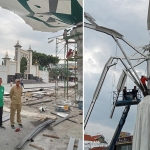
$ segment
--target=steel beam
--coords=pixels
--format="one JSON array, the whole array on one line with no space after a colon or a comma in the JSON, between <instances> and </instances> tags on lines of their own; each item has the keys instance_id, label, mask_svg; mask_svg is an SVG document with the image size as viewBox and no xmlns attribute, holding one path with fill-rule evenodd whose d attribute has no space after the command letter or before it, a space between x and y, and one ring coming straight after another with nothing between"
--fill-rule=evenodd
<instances>
[{"instance_id":1,"label":"steel beam","mask_svg":"<svg viewBox=\"0 0 150 150\"><path fill-rule=\"evenodd\" d=\"M93 109L96 101L98 97L102 87L104 81L106 76L109 69L108 65L109 66L111 66L112 61L113 63L114 58L112 57L111 56L105 65L102 72L98 83L94 93L92 101L85 117L84 124L84 129L85 129L90 116Z\"/></svg>"},{"instance_id":2,"label":"steel beam","mask_svg":"<svg viewBox=\"0 0 150 150\"><path fill-rule=\"evenodd\" d=\"M4 122L10 119L10 114L7 115L3 117L2 118L2 122Z\"/></svg>"},{"instance_id":3,"label":"steel beam","mask_svg":"<svg viewBox=\"0 0 150 150\"><path fill-rule=\"evenodd\" d=\"M71 137L70 137L69 143L67 149L68 150L73 150L74 146L75 138Z\"/></svg>"},{"instance_id":4,"label":"steel beam","mask_svg":"<svg viewBox=\"0 0 150 150\"><path fill-rule=\"evenodd\" d=\"M113 35L118 38L121 39L123 38L123 35L116 31L115 30L100 26L95 26L91 24L85 22L84 25L84 27L88 28L101 32L108 34L108 35L113 36Z\"/></svg>"},{"instance_id":5,"label":"steel beam","mask_svg":"<svg viewBox=\"0 0 150 150\"><path fill-rule=\"evenodd\" d=\"M123 41L132 48L138 53L146 58L146 56L142 53L134 46L126 40L123 38L122 39Z\"/></svg>"},{"instance_id":6,"label":"steel beam","mask_svg":"<svg viewBox=\"0 0 150 150\"><path fill-rule=\"evenodd\" d=\"M77 150L83 150L83 140L79 140L78 145L78 146Z\"/></svg>"},{"instance_id":7,"label":"steel beam","mask_svg":"<svg viewBox=\"0 0 150 150\"><path fill-rule=\"evenodd\" d=\"M119 79L119 81L117 87L117 95L115 101L113 103L112 112L111 110L110 118L112 118L116 105L116 103L118 100L119 94L123 87L127 78L127 76L125 72L124 73L124 69Z\"/></svg>"},{"instance_id":8,"label":"steel beam","mask_svg":"<svg viewBox=\"0 0 150 150\"><path fill-rule=\"evenodd\" d=\"M79 115L77 113L76 115L68 116L57 121L53 124L52 123L52 127L66 120L68 120L75 123L78 123L74 121L69 119L70 118L77 116ZM51 112L52 114L57 115L56 113ZM60 115L59 117L61 117Z\"/></svg>"},{"instance_id":9,"label":"steel beam","mask_svg":"<svg viewBox=\"0 0 150 150\"><path fill-rule=\"evenodd\" d=\"M33 138L34 135L35 137L35 132L37 134L40 130L41 129L42 129L48 125L54 122L56 120L48 120L39 125L35 128L29 133L17 144L16 148L19 149L29 140Z\"/></svg>"},{"instance_id":10,"label":"steel beam","mask_svg":"<svg viewBox=\"0 0 150 150\"><path fill-rule=\"evenodd\" d=\"M47 101L43 101L32 103L27 103L26 105L30 106L33 105L42 103L51 102L53 100L45 100Z\"/></svg>"}]
</instances>

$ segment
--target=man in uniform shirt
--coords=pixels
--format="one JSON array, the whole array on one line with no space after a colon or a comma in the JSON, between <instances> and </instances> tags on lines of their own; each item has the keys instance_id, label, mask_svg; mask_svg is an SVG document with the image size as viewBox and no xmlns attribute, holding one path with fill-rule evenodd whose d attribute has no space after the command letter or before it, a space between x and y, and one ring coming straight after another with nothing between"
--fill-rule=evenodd
<instances>
[{"instance_id":1,"label":"man in uniform shirt","mask_svg":"<svg viewBox=\"0 0 150 150\"><path fill-rule=\"evenodd\" d=\"M5 129L5 128L2 123L3 107L4 103L3 98L4 92L4 88L1 84L2 84L2 78L0 78L0 129L1 128Z\"/></svg>"},{"instance_id":2,"label":"man in uniform shirt","mask_svg":"<svg viewBox=\"0 0 150 150\"><path fill-rule=\"evenodd\" d=\"M20 112L21 114L21 108L22 104L21 101L22 91L22 87L20 85L20 81L21 80L17 79L15 80L16 84L15 86L11 88L10 93L11 104L10 109L10 120L11 126L14 130L15 127L14 124L14 120L16 109L17 111L17 121L19 126L22 127L23 127L21 121L21 117Z\"/></svg>"}]
</instances>

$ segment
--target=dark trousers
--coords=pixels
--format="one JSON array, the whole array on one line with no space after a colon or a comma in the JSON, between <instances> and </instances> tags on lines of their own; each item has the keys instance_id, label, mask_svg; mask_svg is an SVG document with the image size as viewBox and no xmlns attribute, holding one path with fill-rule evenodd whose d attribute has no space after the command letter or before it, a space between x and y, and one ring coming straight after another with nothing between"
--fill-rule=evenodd
<instances>
[{"instance_id":1,"label":"dark trousers","mask_svg":"<svg viewBox=\"0 0 150 150\"><path fill-rule=\"evenodd\" d=\"M3 107L4 106L0 107L0 127L2 124L2 119L3 111Z\"/></svg>"}]
</instances>

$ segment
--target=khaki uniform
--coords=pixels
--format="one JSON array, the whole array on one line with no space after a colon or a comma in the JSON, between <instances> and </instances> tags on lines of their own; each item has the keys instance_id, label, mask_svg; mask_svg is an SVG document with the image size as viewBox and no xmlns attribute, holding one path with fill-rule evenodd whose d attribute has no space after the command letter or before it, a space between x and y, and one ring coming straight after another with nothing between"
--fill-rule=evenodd
<instances>
[{"instance_id":1,"label":"khaki uniform","mask_svg":"<svg viewBox=\"0 0 150 150\"><path fill-rule=\"evenodd\" d=\"M20 115L22 103L21 102L22 91L22 87L20 85L19 87L15 86L11 88L10 93L11 104L10 109L10 119L11 125L14 125L14 118L16 110L17 110L17 120L18 124L21 124L21 115Z\"/></svg>"}]
</instances>

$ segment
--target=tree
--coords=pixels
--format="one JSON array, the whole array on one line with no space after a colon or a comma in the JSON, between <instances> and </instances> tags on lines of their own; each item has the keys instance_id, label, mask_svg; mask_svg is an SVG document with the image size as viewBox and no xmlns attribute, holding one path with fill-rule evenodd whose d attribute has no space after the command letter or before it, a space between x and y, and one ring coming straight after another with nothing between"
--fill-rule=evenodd
<instances>
[{"instance_id":1,"label":"tree","mask_svg":"<svg viewBox=\"0 0 150 150\"><path fill-rule=\"evenodd\" d=\"M45 67L49 67L50 65L54 65L58 64L59 60L59 58L57 57L55 57L51 55L47 55L43 53L38 53L40 52L33 51L32 56L32 61L34 65L36 61L37 60L40 65L40 66Z\"/></svg>"},{"instance_id":2,"label":"tree","mask_svg":"<svg viewBox=\"0 0 150 150\"><path fill-rule=\"evenodd\" d=\"M44 66L45 67L49 69L47 70L51 72L52 71L51 68L52 65L57 65L59 61L59 58L57 57L55 57L51 55L47 55L43 53L38 53L40 52L33 51L32 56L32 64L34 65L36 62L37 60L41 70ZM21 61L20 72L23 73L24 73L24 72L27 68L27 62L25 58L23 57Z\"/></svg>"},{"instance_id":3,"label":"tree","mask_svg":"<svg viewBox=\"0 0 150 150\"><path fill-rule=\"evenodd\" d=\"M20 71L23 75L26 69L27 71L27 61L25 57L24 56L21 60L20 65Z\"/></svg>"}]
</instances>

